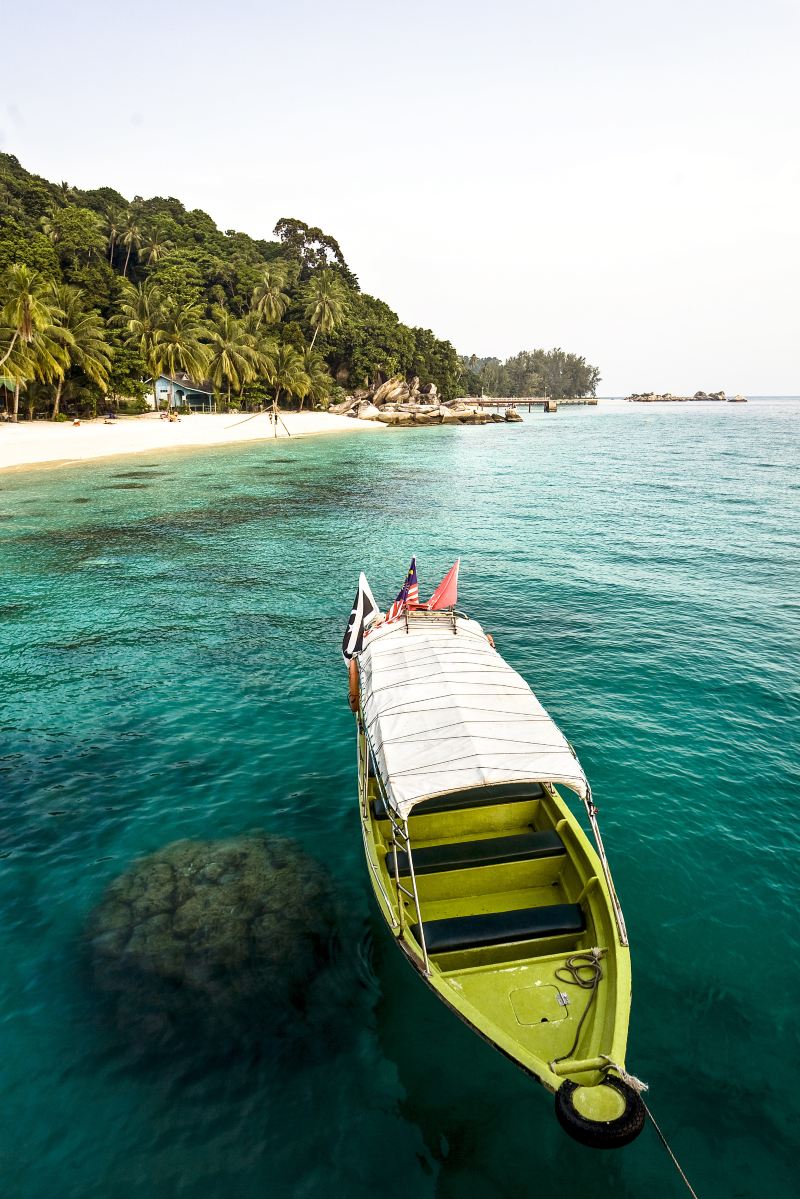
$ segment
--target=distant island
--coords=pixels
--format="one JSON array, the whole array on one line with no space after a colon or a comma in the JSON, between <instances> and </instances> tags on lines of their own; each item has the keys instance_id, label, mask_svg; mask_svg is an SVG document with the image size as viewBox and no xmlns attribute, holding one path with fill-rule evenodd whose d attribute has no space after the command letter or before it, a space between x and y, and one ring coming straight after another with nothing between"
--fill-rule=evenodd
<instances>
[{"instance_id":1,"label":"distant island","mask_svg":"<svg viewBox=\"0 0 800 1199\"><path fill-rule=\"evenodd\" d=\"M523 351L504 361L492 357L480 358L474 355L461 359L465 371L463 390L465 395L486 395L511 398L525 398L535 396L545 396L556 401L574 397L595 396L601 377L599 369L586 362L583 357L556 348L549 351L541 350Z\"/></svg>"},{"instance_id":2,"label":"distant island","mask_svg":"<svg viewBox=\"0 0 800 1199\"><path fill-rule=\"evenodd\" d=\"M275 402L290 408L339 406L360 390L375 390L388 380L420 380L446 403L460 396L537 394L544 389L552 396L594 394L600 371L561 349L528 351L508 360L465 358L430 330L404 325L386 303L363 292L334 237L293 217L278 220L272 240L257 239L232 229L221 231L203 210L189 210L175 197L126 198L111 187L84 189L48 181L25 170L14 156L0 153L0 407L7 419L88 417L111 408L120 413L139 414L154 406L199 411L257 410Z\"/></svg>"},{"instance_id":3,"label":"distant island","mask_svg":"<svg viewBox=\"0 0 800 1199\"><path fill-rule=\"evenodd\" d=\"M686 402L701 401L741 403L747 402L746 397L739 395L728 397L724 391L713 393L707 393L703 391L699 391L690 396L680 396L669 393L660 394L651 392L643 393L634 393L624 398L629 402L642 403L669 402Z\"/></svg>"}]
</instances>

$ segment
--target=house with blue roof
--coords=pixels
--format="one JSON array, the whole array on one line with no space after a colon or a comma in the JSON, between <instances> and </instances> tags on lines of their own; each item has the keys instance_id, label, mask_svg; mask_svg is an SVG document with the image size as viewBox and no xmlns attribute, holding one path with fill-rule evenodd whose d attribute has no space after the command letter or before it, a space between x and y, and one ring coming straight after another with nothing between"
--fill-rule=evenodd
<instances>
[{"instance_id":1,"label":"house with blue roof","mask_svg":"<svg viewBox=\"0 0 800 1199\"><path fill-rule=\"evenodd\" d=\"M193 411L202 412L216 412L216 405L212 386L205 382L199 383L190 379L185 373L179 372L173 375L162 374L156 382L154 406L156 410L168 407L171 393L173 408L188 408Z\"/></svg>"}]
</instances>

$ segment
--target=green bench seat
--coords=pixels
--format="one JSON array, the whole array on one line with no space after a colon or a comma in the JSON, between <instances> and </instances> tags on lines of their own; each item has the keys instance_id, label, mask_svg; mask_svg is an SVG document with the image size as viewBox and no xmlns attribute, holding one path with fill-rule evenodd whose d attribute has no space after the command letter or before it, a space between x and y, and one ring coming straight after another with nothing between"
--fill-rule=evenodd
<instances>
[{"instance_id":1,"label":"green bench seat","mask_svg":"<svg viewBox=\"0 0 800 1199\"><path fill-rule=\"evenodd\" d=\"M424 921L425 945L430 955L559 936L580 934L586 927L583 911L578 904L559 904L511 911ZM419 925L410 926L410 930L420 944Z\"/></svg>"},{"instance_id":2,"label":"green bench seat","mask_svg":"<svg viewBox=\"0 0 800 1199\"><path fill-rule=\"evenodd\" d=\"M540 798L545 794L542 785L538 783L520 784L510 784L500 783L457 792L453 792L423 800L414 806L410 817L428 814L450 812L518 802L527 802ZM384 799L380 796L371 801L371 811L376 820L388 820L388 811Z\"/></svg>"},{"instance_id":3,"label":"green bench seat","mask_svg":"<svg viewBox=\"0 0 800 1199\"><path fill-rule=\"evenodd\" d=\"M555 830L543 830L457 843L448 843L412 848L414 870L417 875L445 871L539 859L565 854L565 847ZM409 860L407 851L401 850L397 855L397 866L400 876L409 874ZM386 864L391 876L395 874L395 850L391 849L387 855Z\"/></svg>"}]
</instances>

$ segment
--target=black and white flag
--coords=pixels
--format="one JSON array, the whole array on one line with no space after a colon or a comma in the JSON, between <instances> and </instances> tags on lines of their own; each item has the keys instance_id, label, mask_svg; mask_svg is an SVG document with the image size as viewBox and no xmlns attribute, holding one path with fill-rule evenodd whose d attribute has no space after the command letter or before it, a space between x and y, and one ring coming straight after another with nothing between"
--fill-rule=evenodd
<instances>
[{"instance_id":1,"label":"black and white flag","mask_svg":"<svg viewBox=\"0 0 800 1199\"><path fill-rule=\"evenodd\" d=\"M342 643L342 653L346 662L350 661L363 647L365 629L368 624L379 615L379 610L363 571L359 578L359 584L345 634Z\"/></svg>"}]
</instances>

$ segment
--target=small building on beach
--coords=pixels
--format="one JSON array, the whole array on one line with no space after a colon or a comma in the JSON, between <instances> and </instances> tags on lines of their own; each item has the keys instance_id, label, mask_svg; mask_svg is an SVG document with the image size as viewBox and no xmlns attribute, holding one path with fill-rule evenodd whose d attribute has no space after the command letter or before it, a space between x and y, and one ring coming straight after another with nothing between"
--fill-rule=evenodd
<instances>
[{"instance_id":1,"label":"small building on beach","mask_svg":"<svg viewBox=\"0 0 800 1199\"><path fill-rule=\"evenodd\" d=\"M188 408L193 411L204 412L216 412L216 406L212 386L205 382L198 383L181 371L173 375L162 374L156 382L155 401L151 392L149 399L155 410L169 405L170 391L172 395L172 408Z\"/></svg>"}]
</instances>

